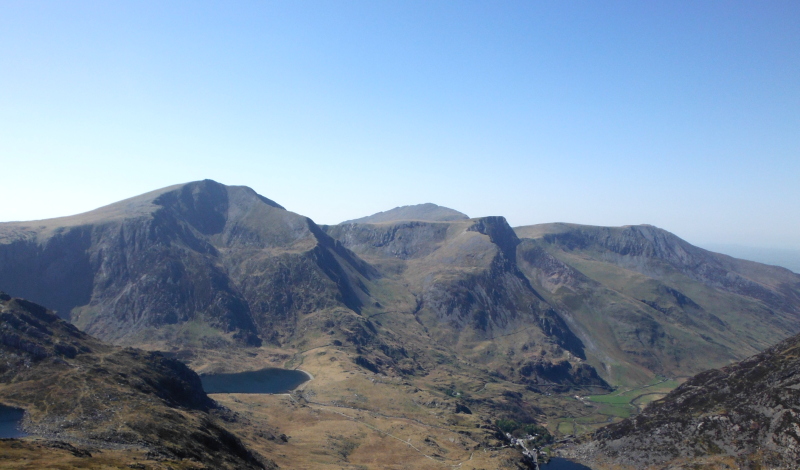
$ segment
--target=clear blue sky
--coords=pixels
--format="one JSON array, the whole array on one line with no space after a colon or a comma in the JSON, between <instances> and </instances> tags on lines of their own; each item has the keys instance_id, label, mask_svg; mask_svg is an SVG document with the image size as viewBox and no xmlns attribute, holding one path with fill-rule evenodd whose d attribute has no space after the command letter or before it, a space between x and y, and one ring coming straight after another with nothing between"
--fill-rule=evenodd
<instances>
[{"instance_id":1,"label":"clear blue sky","mask_svg":"<svg viewBox=\"0 0 800 470\"><path fill-rule=\"evenodd\" d=\"M402 205L434 201L474 216L505 215L513 226L558 221L603 225L652 223L700 245L709 242L800 249L800 1L545 2L403 1L52 2L3 0L0 7L0 221L37 219L78 213L163 186L205 178L246 186L320 223L334 223Z\"/></svg>"}]
</instances>

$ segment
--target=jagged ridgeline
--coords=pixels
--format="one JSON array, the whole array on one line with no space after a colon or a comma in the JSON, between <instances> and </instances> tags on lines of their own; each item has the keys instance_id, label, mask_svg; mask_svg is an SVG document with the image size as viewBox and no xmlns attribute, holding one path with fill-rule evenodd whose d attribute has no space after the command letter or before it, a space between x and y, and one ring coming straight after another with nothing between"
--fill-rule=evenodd
<instances>
[{"instance_id":1,"label":"jagged ridgeline","mask_svg":"<svg viewBox=\"0 0 800 470\"><path fill-rule=\"evenodd\" d=\"M416 375L446 361L480 369L540 391L650 381L655 374L688 375L750 355L800 329L800 276L784 269L736 260L696 248L665 231L646 226L609 228L554 224L512 229L503 217L470 218L459 212L431 204L406 206L334 226L320 226L245 187L227 186L208 180L165 188L80 215L50 220L0 224L0 289L49 305L80 328L113 343L169 350L188 348L205 350L273 345L303 349L330 344L356 351L358 365L373 371Z\"/></svg>"}]
</instances>

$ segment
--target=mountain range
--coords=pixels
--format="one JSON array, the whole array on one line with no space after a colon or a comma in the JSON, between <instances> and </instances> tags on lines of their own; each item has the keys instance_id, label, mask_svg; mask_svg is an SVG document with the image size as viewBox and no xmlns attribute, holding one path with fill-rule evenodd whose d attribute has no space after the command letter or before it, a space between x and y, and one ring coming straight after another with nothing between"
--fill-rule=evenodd
<instances>
[{"instance_id":1,"label":"mountain range","mask_svg":"<svg viewBox=\"0 0 800 470\"><path fill-rule=\"evenodd\" d=\"M736 259L695 247L673 234L652 226L599 227L557 223L512 228L502 216L473 218L454 210L430 204L401 207L336 225L321 226L246 187L225 185L206 180L164 188L79 215L38 221L0 223L0 290L53 308L61 318L105 342L157 351L185 361L197 371L241 371L284 361L288 366L310 358L308 351L345 355L358 370L380 377L396 378L409 393L429 386L429 402L472 413L490 422L499 418L544 423L556 419L567 402L549 395L641 386L661 377L682 378L747 358L800 331L800 275L783 268Z\"/></svg>"},{"instance_id":2,"label":"mountain range","mask_svg":"<svg viewBox=\"0 0 800 470\"><path fill-rule=\"evenodd\" d=\"M739 260L694 247L671 233L651 226L602 227L550 224L513 228L501 217L470 218L458 212L430 204L402 207L336 226L320 226L245 187L227 186L207 180L161 189L73 217L0 224L0 286L8 292L50 306L81 329L108 342L166 350L294 345L336 340L354 346L373 342L371 361L405 372L424 367L427 344L435 344L515 381L553 382L541 373L566 361L571 371L562 377L569 384L571 374L618 384L643 382L656 375L689 375L751 355L800 330L800 276L785 269Z\"/></svg>"}]
</instances>

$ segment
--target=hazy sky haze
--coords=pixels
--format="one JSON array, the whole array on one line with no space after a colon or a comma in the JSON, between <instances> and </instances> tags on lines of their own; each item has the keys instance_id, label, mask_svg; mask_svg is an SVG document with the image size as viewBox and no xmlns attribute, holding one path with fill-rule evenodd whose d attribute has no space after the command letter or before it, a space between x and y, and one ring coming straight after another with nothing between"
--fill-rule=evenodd
<instances>
[{"instance_id":1,"label":"hazy sky haze","mask_svg":"<svg viewBox=\"0 0 800 470\"><path fill-rule=\"evenodd\" d=\"M0 191L0 221L46 218L81 212L164 186L208 177L226 184L244 185L319 223L333 223L408 204L433 202L474 215L504 215L513 226L558 221L603 225L653 223L695 243L720 243L800 249L800 3L796 2L254 2L5 2L0 5L0 162L4 176Z\"/></svg>"}]
</instances>

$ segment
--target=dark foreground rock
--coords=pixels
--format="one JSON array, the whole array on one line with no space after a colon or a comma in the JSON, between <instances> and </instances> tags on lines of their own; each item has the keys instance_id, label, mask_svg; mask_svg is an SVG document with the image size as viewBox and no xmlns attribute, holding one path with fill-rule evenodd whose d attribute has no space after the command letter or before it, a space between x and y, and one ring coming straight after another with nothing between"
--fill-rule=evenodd
<instances>
[{"instance_id":1,"label":"dark foreground rock","mask_svg":"<svg viewBox=\"0 0 800 470\"><path fill-rule=\"evenodd\" d=\"M155 353L109 346L80 331L40 305L3 294L0 298L0 402L25 409L24 430L48 443L47 448L67 449L72 456L91 458L95 449L102 451L127 449L142 454L152 460L187 460L209 468L252 469L274 468L273 464L248 450L238 438L224 427L220 418L237 419L231 413L215 404L203 391L199 377L182 363ZM37 446L27 444L15 447L20 456Z\"/></svg>"},{"instance_id":2,"label":"dark foreground rock","mask_svg":"<svg viewBox=\"0 0 800 470\"><path fill-rule=\"evenodd\" d=\"M654 402L639 415L601 429L594 434L591 441L569 450L569 454L608 465L619 465L625 468L681 468L684 464L703 465L707 468L778 469L796 469L800 460L800 334L739 363L717 370L706 371L692 378L661 400Z\"/></svg>"}]
</instances>

